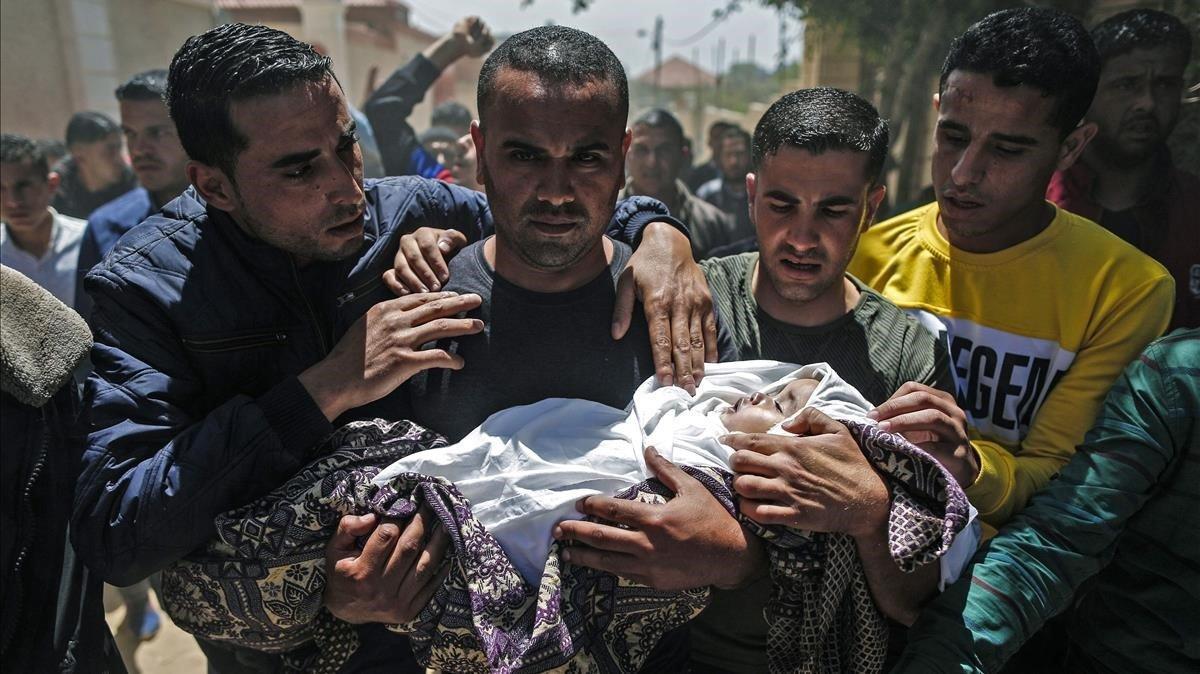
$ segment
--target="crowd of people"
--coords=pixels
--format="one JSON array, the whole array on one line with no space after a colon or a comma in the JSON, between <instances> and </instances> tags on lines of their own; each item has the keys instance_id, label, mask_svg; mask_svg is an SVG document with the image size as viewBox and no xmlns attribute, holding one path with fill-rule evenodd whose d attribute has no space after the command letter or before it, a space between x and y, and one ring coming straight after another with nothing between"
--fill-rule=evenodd
<instances>
[{"instance_id":1,"label":"crowd of people","mask_svg":"<svg viewBox=\"0 0 1200 674\"><path fill-rule=\"evenodd\" d=\"M1185 672L1200 669L1200 464L1191 453L1200 441L1200 179L1174 165L1167 143L1183 103L1193 38L1178 17L1151 9L1126 10L1092 27L1059 10L1026 7L989 13L952 42L939 77L930 175L934 201L885 219L889 125L865 98L823 86L780 95L751 132L723 120L707 128L708 162L698 163L679 119L663 108L629 114L629 87L618 57L594 35L558 25L529 29L496 44L485 22L468 16L375 88L360 109L347 102L328 58L291 35L262 26L226 24L187 39L167 68L137 73L115 91L120 121L92 111L74 114L59 145L5 132L0 138L0 359L4 426L0 654L5 671L125 671L102 616L102 582L124 588L127 630L149 639L160 624L146 597L151 584L174 620L194 632L211 672L524 671L770 672L915 671ZM441 72L459 58L484 58L474 111L453 100L434 107L430 128L418 135L408 120ZM698 445L677 444L692 417ZM568 398L575 416L550 413ZM520 561L511 540L531 540Z\"/></svg>"}]
</instances>

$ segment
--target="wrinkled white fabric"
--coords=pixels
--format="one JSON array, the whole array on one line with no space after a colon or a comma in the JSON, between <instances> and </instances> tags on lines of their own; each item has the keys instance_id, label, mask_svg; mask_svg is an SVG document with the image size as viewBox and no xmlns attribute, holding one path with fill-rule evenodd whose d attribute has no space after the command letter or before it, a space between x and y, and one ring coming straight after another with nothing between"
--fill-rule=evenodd
<instances>
[{"instance_id":1,"label":"wrinkled white fabric","mask_svg":"<svg viewBox=\"0 0 1200 674\"><path fill-rule=\"evenodd\" d=\"M759 391L773 395L798 377L820 380L808 404L833 416L861 418L872 406L825 363L800 367L774 361L746 361L709 365L695 397L678 387L658 387L650 378L638 388L625 411L586 400L554 398L497 412L454 446L414 454L388 467L374 479L380 484L405 471L438 476L451 481L471 501L475 515L497 539L521 574L534 585L539 580L551 542L551 530L558 521L581 518L574 506L581 497L597 494L611 495L651 477L644 463L643 450L648 444L673 463L727 469L732 450L718 441L726 432L718 413L741 397Z\"/></svg>"},{"instance_id":2,"label":"wrinkled white fabric","mask_svg":"<svg viewBox=\"0 0 1200 674\"><path fill-rule=\"evenodd\" d=\"M455 445L410 455L386 468L373 480L380 485L407 471L451 480L472 505L474 514L494 536L527 582L538 585L552 541L552 529L559 521L582 518L575 508L576 501L591 494L613 495L652 476L644 462L643 449L650 445L674 464L727 469L733 450L718 441L727 432L718 415L740 397L759 391L774 396L795 379L815 379L819 382L807 404L835 418L871 422L864 416L873 406L826 364L799 365L761 360L710 364L694 397L679 387L658 387L652 377L639 386L625 411L587 400L554 398L497 412ZM977 536L966 549L968 559L978 543ZM770 432L785 435L778 424Z\"/></svg>"}]
</instances>

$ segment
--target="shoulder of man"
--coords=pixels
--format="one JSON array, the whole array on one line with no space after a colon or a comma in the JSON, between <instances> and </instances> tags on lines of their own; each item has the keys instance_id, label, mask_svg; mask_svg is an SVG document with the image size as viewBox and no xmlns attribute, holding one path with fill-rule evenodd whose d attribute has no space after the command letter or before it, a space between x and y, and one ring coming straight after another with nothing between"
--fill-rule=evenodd
<instances>
[{"instance_id":1,"label":"shoulder of man","mask_svg":"<svg viewBox=\"0 0 1200 674\"><path fill-rule=\"evenodd\" d=\"M89 293L95 276L129 279L134 276L148 274L185 275L191 266L191 256L201 235L199 227L208 220L207 206L190 186L184 193L167 204L162 209L129 230L107 256L87 274Z\"/></svg>"},{"instance_id":2,"label":"shoulder of man","mask_svg":"<svg viewBox=\"0 0 1200 674\"><path fill-rule=\"evenodd\" d=\"M864 297L854 311L856 321L863 327L873 362L882 366L878 372L889 379L893 390L909 381L916 381L954 394L953 380L949 367L948 351L944 341L932 333L896 304L855 277L850 277Z\"/></svg>"},{"instance_id":3,"label":"shoulder of man","mask_svg":"<svg viewBox=\"0 0 1200 674\"><path fill-rule=\"evenodd\" d=\"M478 192L442 181L413 175L364 180L368 206L377 222L382 236L394 230L409 231L422 226L459 229L484 229L483 220L491 218L486 197Z\"/></svg>"},{"instance_id":4,"label":"shoulder of man","mask_svg":"<svg viewBox=\"0 0 1200 674\"><path fill-rule=\"evenodd\" d=\"M757 251L717 258L708 258L701 261L700 265L710 289L714 304L719 310L723 320L733 332L737 332L739 322L755 320L748 310L750 304L749 297L751 290L746 281L746 274L757 259Z\"/></svg>"},{"instance_id":5,"label":"shoulder of man","mask_svg":"<svg viewBox=\"0 0 1200 674\"><path fill-rule=\"evenodd\" d=\"M1058 266L1072 277L1095 287L1121 295L1141 286L1158 282L1173 282L1171 275L1164 266L1115 234L1089 219L1058 207L1055 220L1062 220L1063 234L1055 243L1054 255Z\"/></svg>"},{"instance_id":6,"label":"shoulder of man","mask_svg":"<svg viewBox=\"0 0 1200 674\"><path fill-rule=\"evenodd\" d=\"M139 186L96 209L87 220L90 227L94 229L101 228L107 230L116 231L122 234L131 229L151 214L153 206L149 193L145 188Z\"/></svg>"},{"instance_id":7,"label":"shoulder of man","mask_svg":"<svg viewBox=\"0 0 1200 674\"><path fill-rule=\"evenodd\" d=\"M708 201L721 192L722 180L719 176L709 180L698 187L695 192L696 196L703 200Z\"/></svg>"},{"instance_id":8,"label":"shoulder of man","mask_svg":"<svg viewBox=\"0 0 1200 674\"><path fill-rule=\"evenodd\" d=\"M861 280L867 285L873 288L879 288L882 284L879 277L883 270L896 263L899 252L912 246L917 241L920 223L932 213L936 216L937 202L930 203L871 226L860 237L856 252L848 267L848 272Z\"/></svg>"}]
</instances>

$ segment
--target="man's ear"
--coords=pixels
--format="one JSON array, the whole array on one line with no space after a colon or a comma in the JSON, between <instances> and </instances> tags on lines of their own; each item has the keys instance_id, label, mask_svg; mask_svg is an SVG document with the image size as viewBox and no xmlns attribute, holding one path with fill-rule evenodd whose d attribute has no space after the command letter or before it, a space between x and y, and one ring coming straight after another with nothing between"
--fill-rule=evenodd
<instances>
[{"instance_id":1,"label":"man's ear","mask_svg":"<svg viewBox=\"0 0 1200 674\"><path fill-rule=\"evenodd\" d=\"M879 209L886 195L886 185L881 183L871 188L870 188L867 194L862 222L862 230L869 228L874 222Z\"/></svg>"},{"instance_id":2,"label":"man's ear","mask_svg":"<svg viewBox=\"0 0 1200 674\"><path fill-rule=\"evenodd\" d=\"M632 130L628 126L625 130L622 142L621 151L621 158L623 164L632 140Z\"/></svg>"},{"instance_id":3,"label":"man's ear","mask_svg":"<svg viewBox=\"0 0 1200 674\"><path fill-rule=\"evenodd\" d=\"M940 111L940 93L934 93L932 96L932 104L935 112Z\"/></svg>"},{"instance_id":4,"label":"man's ear","mask_svg":"<svg viewBox=\"0 0 1200 674\"><path fill-rule=\"evenodd\" d=\"M187 162L186 171L189 180L203 199L217 209L228 212L236 210L238 202L233 184L221 169L194 160Z\"/></svg>"},{"instance_id":5,"label":"man's ear","mask_svg":"<svg viewBox=\"0 0 1200 674\"><path fill-rule=\"evenodd\" d=\"M49 190L50 196L53 197L56 193L61 183L61 178L60 174L54 171L50 171L47 175L46 180Z\"/></svg>"},{"instance_id":6,"label":"man's ear","mask_svg":"<svg viewBox=\"0 0 1200 674\"><path fill-rule=\"evenodd\" d=\"M757 175L753 172L748 172L745 178L745 182L747 194L747 198L751 205L751 210L753 210L753 204L757 190Z\"/></svg>"},{"instance_id":7,"label":"man's ear","mask_svg":"<svg viewBox=\"0 0 1200 674\"><path fill-rule=\"evenodd\" d=\"M1070 168L1078 159L1088 144L1096 135L1098 131L1098 125L1092 122L1085 122L1072 131L1061 143L1055 171L1064 171Z\"/></svg>"},{"instance_id":8,"label":"man's ear","mask_svg":"<svg viewBox=\"0 0 1200 674\"><path fill-rule=\"evenodd\" d=\"M485 144L483 133L480 124L479 120L473 120L471 124L469 132L476 151L476 181L478 185L484 185L485 163L485 154L484 150Z\"/></svg>"}]
</instances>

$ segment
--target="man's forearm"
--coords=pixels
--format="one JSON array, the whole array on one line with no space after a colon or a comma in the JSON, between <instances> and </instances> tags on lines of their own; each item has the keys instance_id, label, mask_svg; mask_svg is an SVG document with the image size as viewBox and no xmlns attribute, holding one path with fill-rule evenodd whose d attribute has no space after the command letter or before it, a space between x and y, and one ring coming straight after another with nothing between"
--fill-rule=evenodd
<instances>
[{"instance_id":1,"label":"man's forearm","mask_svg":"<svg viewBox=\"0 0 1200 674\"><path fill-rule=\"evenodd\" d=\"M902 572L892 558L888 539L887 520L868 533L854 538L855 545L865 573L870 591L876 605L884 615L906 626L911 625L919 615L921 605L935 592L939 575L939 565L935 563L926 564L909 573Z\"/></svg>"},{"instance_id":2,"label":"man's forearm","mask_svg":"<svg viewBox=\"0 0 1200 674\"><path fill-rule=\"evenodd\" d=\"M163 425L172 411L157 408L152 401L140 400L144 413L104 402L123 395L112 388L97 397L100 427L90 436L72 518L72 539L79 554L102 578L115 584L129 584L143 578L184 556L211 538L215 516L273 490L305 464L311 449L331 427L323 418L311 419L316 412L283 401L298 396L294 380L281 384L257 400L239 395L193 423L175 426Z\"/></svg>"}]
</instances>

